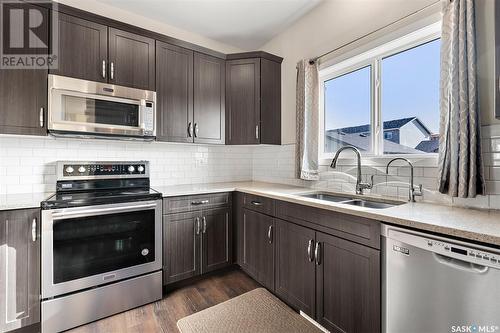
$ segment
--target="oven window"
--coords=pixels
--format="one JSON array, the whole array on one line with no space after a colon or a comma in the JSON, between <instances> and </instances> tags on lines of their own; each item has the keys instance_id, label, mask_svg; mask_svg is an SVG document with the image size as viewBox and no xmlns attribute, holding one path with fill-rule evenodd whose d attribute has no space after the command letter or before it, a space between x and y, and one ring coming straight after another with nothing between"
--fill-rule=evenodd
<instances>
[{"instance_id":1,"label":"oven window","mask_svg":"<svg viewBox=\"0 0 500 333\"><path fill-rule=\"evenodd\" d=\"M141 211L77 218L55 221L53 228L54 283L59 283L117 270L155 261L155 231L155 210L145 210Z\"/></svg>"},{"instance_id":2,"label":"oven window","mask_svg":"<svg viewBox=\"0 0 500 333\"><path fill-rule=\"evenodd\" d=\"M119 102L102 100L66 95L62 95L62 120L72 122L90 123L101 124L126 126L135 127L139 127L139 105L123 103Z\"/></svg>"}]
</instances>

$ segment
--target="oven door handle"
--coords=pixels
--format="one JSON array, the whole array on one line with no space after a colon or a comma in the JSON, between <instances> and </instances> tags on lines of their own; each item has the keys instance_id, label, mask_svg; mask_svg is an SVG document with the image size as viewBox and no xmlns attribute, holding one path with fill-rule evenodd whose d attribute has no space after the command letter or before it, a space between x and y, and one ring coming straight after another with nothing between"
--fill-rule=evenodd
<instances>
[{"instance_id":1,"label":"oven door handle","mask_svg":"<svg viewBox=\"0 0 500 333\"><path fill-rule=\"evenodd\" d=\"M102 215L116 213L144 210L157 207L156 203L152 204L135 205L127 206L115 207L92 209L82 209L71 211L67 211L56 212L52 213L52 219L57 220L71 218L85 217L87 216Z\"/></svg>"}]
</instances>

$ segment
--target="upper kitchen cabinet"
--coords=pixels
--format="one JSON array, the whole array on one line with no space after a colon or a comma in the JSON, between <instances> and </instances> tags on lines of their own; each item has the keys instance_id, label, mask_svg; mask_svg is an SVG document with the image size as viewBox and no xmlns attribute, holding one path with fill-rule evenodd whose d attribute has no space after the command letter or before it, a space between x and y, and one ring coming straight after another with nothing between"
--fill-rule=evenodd
<instances>
[{"instance_id":1,"label":"upper kitchen cabinet","mask_svg":"<svg viewBox=\"0 0 500 333\"><path fill-rule=\"evenodd\" d=\"M93 81L107 82L108 40L108 28L103 25L61 13L58 14L59 28L59 59L57 68L51 68L49 73L53 74L71 77Z\"/></svg>"},{"instance_id":2,"label":"upper kitchen cabinet","mask_svg":"<svg viewBox=\"0 0 500 333\"><path fill-rule=\"evenodd\" d=\"M118 85L149 90L155 90L155 41L150 38L106 26L106 25L58 12L59 28L59 56L57 66L49 70L53 74L100 82L107 82Z\"/></svg>"},{"instance_id":3,"label":"upper kitchen cabinet","mask_svg":"<svg viewBox=\"0 0 500 333\"><path fill-rule=\"evenodd\" d=\"M156 78L157 100L157 140L161 141L180 142L193 142L193 132L194 128L193 119L193 51L176 46L156 41Z\"/></svg>"},{"instance_id":4,"label":"upper kitchen cabinet","mask_svg":"<svg viewBox=\"0 0 500 333\"><path fill-rule=\"evenodd\" d=\"M224 144L225 140L225 63L222 59L199 53L194 53L194 80L193 85L194 89L193 106L193 134L195 143Z\"/></svg>"},{"instance_id":5,"label":"upper kitchen cabinet","mask_svg":"<svg viewBox=\"0 0 500 333\"><path fill-rule=\"evenodd\" d=\"M251 52L228 55L226 63L226 106L227 110L226 119L226 142L231 145L252 144L281 144L281 66L282 58L263 52Z\"/></svg>"},{"instance_id":6,"label":"upper kitchen cabinet","mask_svg":"<svg viewBox=\"0 0 500 333\"><path fill-rule=\"evenodd\" d=\"M0 100L2 103L2 108L0 112L0 134L47 135L46 119L47 109L47 82L48 68L34 69L33 68L25 69L16 68L14 69L0 69ZM38 27L43 31L37 30L37 33L48 35L48 25ZM48 16L48 10L40 8L38 10L45 11L45 15ZM33 6L28 4L23 4L23 6Z\"/></svg>"},{"instance_id":7,"label":"upper kitchen cabinet","mask_svg":"<svg viewBox=\"0 0 500 333\"><path fill-rule=\"evenodd\" d=\"M155 91L155 41L150 38L112 28L109 28L108 36L109 58L109 82L114 84L141 89L151 90Z\"/></svg>"}]
</instances>

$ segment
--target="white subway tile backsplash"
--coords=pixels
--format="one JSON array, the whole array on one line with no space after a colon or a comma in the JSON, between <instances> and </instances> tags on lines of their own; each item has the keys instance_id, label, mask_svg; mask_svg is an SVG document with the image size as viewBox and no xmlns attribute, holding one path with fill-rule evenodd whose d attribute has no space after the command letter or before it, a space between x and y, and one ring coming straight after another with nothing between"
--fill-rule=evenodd
<instances>
[{"instance_id":1,"label":"white subway tile backsplash","mask_svg":"<svg viewBox=\"0 0 500 333\"><path fill-rule=\"evenodd\" d=\"M220 146L165 143L154 142L152 143L116 141L38 138L15 136L0 136L0 194L54 191L56 178L55 160L149 160L151 164L151 182L153 186L251 180L273 182L350 193L355 192L356 174L356 166L354 162L341 161L336 169L331 169L328 164L320 166L320 180L312 182L296 179L295 160L295 145L269 146ZM440 204L484 208L500 209L500 137L495 136L488 138L483 130L483 143L485 174L487 185L487 196L481 196L475 199L453 199L438 192L436 161L423 159L414 162L415 185L422 184L424 188L424 197L416 199ZM369 193L407 200L408 195L409 167L399 163L389 168L389 176L385 172L385 164L373 159L363 161L362 176L364 181L369 181L373 174L375 187Z\"/></svg>"},{"instance_id":2,"label":"white subway tile backsplash","mask_svg":"<svg viewBox=\"0 0 500 333\"><path fill-rule=\"evenodd\" d=\"M35 191L54 191L56 179L55 161L60 160L147 160L151 162L151 182L153 186L245 180L252 180L252 147L208 146L181 144L111 141L97 140L55 139L51 137L43 138L0 136L0 193L23 193Z\"/></svg>"}]
</instances>

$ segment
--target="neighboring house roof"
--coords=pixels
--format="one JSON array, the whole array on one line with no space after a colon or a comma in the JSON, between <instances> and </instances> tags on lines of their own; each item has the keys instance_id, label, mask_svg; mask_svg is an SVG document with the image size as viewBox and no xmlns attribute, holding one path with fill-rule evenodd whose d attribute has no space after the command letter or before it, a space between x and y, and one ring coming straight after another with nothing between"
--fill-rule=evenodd
<instances>
[{"instance_id":1,"label":"neighboring house roof","mask_svg":"<svg viewBox=\"0 0 500 333\"><path fill-rule=\"evenodd\" d=\"M424 124L416 117L411 117L407 118L404 118L386 121L384 121L383 126L383 130L389 130L398 129L402 127L408 123L415 120L427 131L429 135L432 134ZM348 127L338 129L328 130L328 132L339 132L347 134L365 133L371 131L369 124L365 125Z\"/></svg>"},{"instance_id":2,"label":"neighboring house roof","mask_svg":"<svg viewBox=\"0 0 500 333\"><path fill-rule=\"evenodd\" d=\"M428 140L422 141L414 148L416 149L424 152L431 153L438 153L439 151L439 140L433 139L435 140Z\"/></svg>"},{"instance_id":3,"label":"neighboring house roof","mask_svg":"<svg viewBox=\"0 0 500 333\"><path fill-rule=\"evenodd\" d=\"M326 136L332 141L342 145L350 145L355 147L363 151L368 151L370 147L371 140L370 136L366 136L358 134L345 134L334 132L329 131ZM422 151L409 147L395 143L389 140L384 140L384 151L386 154L421 153Z\"/></svg>"}]
</instances>

